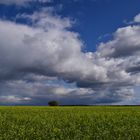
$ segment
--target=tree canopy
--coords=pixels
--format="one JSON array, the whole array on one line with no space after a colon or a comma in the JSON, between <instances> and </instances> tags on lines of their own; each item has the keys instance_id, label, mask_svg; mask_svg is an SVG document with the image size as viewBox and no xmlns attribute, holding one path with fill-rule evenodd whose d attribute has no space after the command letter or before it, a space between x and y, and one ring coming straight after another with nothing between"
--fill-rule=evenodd
<instances>
[{"instance_id":1,"label":"tree canopy","mask_svg":"<svg viewBox=\"0 0 140 140\"><path fill-rule=\"evenodd\" d=\"M48 103L49 106L59 106L59 102L54 100L50 101Z\"/></svg>"}]
</instances>

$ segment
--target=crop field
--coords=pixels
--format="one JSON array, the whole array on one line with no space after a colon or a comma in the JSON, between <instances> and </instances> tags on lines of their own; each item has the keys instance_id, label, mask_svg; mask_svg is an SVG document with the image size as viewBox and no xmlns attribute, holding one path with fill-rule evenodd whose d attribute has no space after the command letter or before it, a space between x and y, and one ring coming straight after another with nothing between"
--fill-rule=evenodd
<instances>
[{"instance_id":1,"label":"crop field","mask_svg":"<svg viewBox=\"0 0 140 140\"><path fill-rule=\"evenodd\" d=\"M96 106L90 107L85 107L0 107L0 140L140 140L140 107L137 106L133 107L126 107Z\"/></svg>"}]
</instances>

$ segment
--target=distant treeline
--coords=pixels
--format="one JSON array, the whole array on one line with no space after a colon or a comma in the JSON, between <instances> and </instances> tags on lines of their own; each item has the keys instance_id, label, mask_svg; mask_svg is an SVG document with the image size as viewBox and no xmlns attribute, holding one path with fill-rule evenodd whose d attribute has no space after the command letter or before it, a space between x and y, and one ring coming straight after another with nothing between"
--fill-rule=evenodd
<instances>
[{"instance_id":1,"label":"distant treeline","mask_svg":"<svg viewBox=\"0 0 140 140\"><path fill-rule=\"evenodd\" d=\"M115 106L113 107L117 106L115 107L122 106L140 106L140 105L82 105L76 104L78 105L59 105L62 106Z\"/></svg>"}]
</instances>

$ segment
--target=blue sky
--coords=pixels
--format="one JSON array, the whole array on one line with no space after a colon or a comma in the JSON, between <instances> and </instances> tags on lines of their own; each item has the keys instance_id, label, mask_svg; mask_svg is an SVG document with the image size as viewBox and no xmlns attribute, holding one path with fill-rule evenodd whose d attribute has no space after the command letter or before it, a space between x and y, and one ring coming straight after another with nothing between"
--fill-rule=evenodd
<instances>
[{"instance_id":1,"label":"blue sky","mask_svg":"<svg viewBox=\"0 0 140 140\"><path fill-rule=\"evenodd\" d=\"M71 0L68 1L64 0L20 0L2 0L0 3L0 32L2 33L0 37L0 59L0 88L0 98L1 104L19 105L23 104L28 105L46 105L48 101L54 99L58 100L63 104L139 104L140 64L140 60L139 56L140 52L140 28L140 7L139 9L140 1L138 0Z\"/></svg>"},{"instance_id":2,"label":"blue sky","mask_svg":"<svg viewBox=\"0 0 140 140\"><path fill-rule=\"evenodd\" d=\"M71 28L75 31L79 33L86 46L86 50L94 51L96 47L101 41L105 41L109 39L111 35L117 28L121 27L126 26L125 20L126 21L130 21L132 20L134 16L138 14L140 10L139 5L140 4L139 0L116 0L118 1L112 0L86 0L88 1L82 0L72 0L68 1L62 0L55 0L49 3L32 3L32 5L27 7L18 7L15 5L9 6L1 4L0 6L1 10L0 15L2 18L4 17L12 20L17 14L22 13L30 13L30 14L37 10L41 9L43 7L56 7L56 12L63 17L69 17L75 20L77 20L76 21L75 25ZM17 20L17 22L25 22L25 20Z\"/></svg>"}]
</instances>

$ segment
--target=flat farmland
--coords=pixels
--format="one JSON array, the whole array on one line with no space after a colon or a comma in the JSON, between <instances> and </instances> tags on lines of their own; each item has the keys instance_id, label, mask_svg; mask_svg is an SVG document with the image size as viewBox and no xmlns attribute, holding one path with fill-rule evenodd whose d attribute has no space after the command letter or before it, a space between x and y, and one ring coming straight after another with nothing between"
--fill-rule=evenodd
<instances>
[{"instance_id":1,"label":"flat farmland","mask_svg":"<svg viewBox=\"0 0 140 140\"><path fill-rule=\"evenodd\" d=\"M35 106L37 107L27 106L26 107L20 106L14 107L10 106L4 107L0 107L0 140L140 140L140 107L138 106L91 106L61 107L41 107Z\"/></svg>"}]
</instances>

